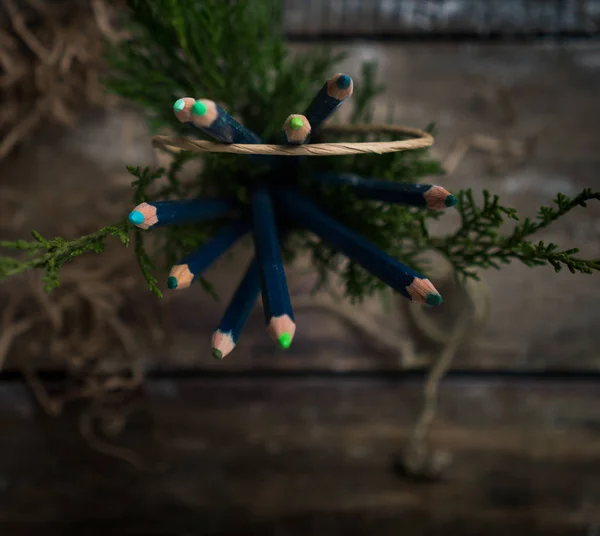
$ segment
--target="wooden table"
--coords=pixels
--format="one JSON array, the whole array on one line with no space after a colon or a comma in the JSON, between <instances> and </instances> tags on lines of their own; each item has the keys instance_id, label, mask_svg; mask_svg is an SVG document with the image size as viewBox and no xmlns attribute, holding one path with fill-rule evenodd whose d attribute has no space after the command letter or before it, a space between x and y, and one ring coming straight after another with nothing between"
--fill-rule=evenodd
<instances>
[{"instance_id":1,"label":"wooden table","mask_svg":"<svg viewBox=\"0 0 600 536\"><path fill-rule=\"evenodd\" d=\"M74 406L58 420L43 416L22 384L6 379L0 385L0 534L10 536L47 534L182 535L203 534L352 535L600 535L600 289L597 278L515 266L485 275L493 298L492 320L457 357L456 371L442 386L439 415L432 430L432 446L448 451L455 459L441 481L424 483L403 478L393 467L420 409L424 361L408 362L402 351L383 350L328 311L298 310L299 331L289 353L277 352L264 333L260 310L254 312L238 349L222 364L209 358L210 334L223 307L194 289L169 301L164 310L176 329L170 349L148 349L146 365L154 374L138 397L141 407L113 443L133 454L142 468L92 449L79 430L89 408ZM343 68L358 75L357 58L379 57L389 90L376 107L376 117L384 116L391 102L406 125L421 126L438 119L437 152L442 157L459 138L477 133L522 139L543 126L536 153L520 167L491 174L487 155L472 151L444 184L451 190L472 186L498 192L506 203L531 216L558 191L573 192L585 186L599 188L598 99L600 92L600 50L596 45L520 47L516 46L356 45ZM18 177L18 186L35 190L42 180L53 185L51 206L58 208L82 175L99 178L133 160L129 154L113 152L121 148L149 147L147 136L136 144L114 143L113 116L101 128L91 127L12 161L0 177ZM600 256L600 209L596 204L543 233L540 239L580 247L586 256ZM234 268L220 264L210 275L226 300L245 263ZM518 120L508 123L496 100L498 86L509 95ZM305 293L311 278L293 271L289 281L297 298ZM27 226L39 228L32 195ZM434 232L456 224L450 214ZM432 347L419 347L417 355L434 356ZM408 338L407 324L391 325ZM366 309L374 315L378 304L369 302Z\"/></svg>"}]
</instances>

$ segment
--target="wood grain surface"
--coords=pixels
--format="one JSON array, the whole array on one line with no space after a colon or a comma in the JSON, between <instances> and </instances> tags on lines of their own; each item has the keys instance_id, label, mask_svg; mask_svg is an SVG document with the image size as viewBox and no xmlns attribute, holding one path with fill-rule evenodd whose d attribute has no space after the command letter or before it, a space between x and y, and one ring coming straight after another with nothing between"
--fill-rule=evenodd
<instances>
[{"instance_id":1,"label":"wood grain surface","mask_svg":"<svg viewBox=\"0 0 600 536\"><path fill-rule=\"evenodd\" d=\"M233 380L150 381L147 385L140 410L113 444L127 447L149 467L147 472L93 451L79 434L78 409L57 420L41 416L20 384L0 385L0 531L11 536L50 534L182 535L269 534L287 535L388 534L592 535L600 526L600 415L597 383L455 380L443 387L441 411L432 435L433 447L450 451L454 461L442 481L426 483L405 479L394 470L394 461L404 445L420 401L420 382L382 379L254 378Z\"/></svg>"},{"instance_id":2,"label":"wood grain surface","mask_svg":"<svg viewBox=\"0 0 600 536\"><path fill-rule=\"evenodd\" d=\"M376 37L382 35L394 37L416 36L434 36L458 34L478 35L484 37L494 33L505 36L567 33L592 33L598 30L599 24L598 16L599 4L597 0L489 0L485 1L471 0L430 0L424 1L398 0L285 0L285 25L288 35L296 39L314 35L342 36L357 34Z\"/></svg>"},{"instance_id":3,"label":"wood grain surface","mask_svg":"<svg viewBox=\"0 0 600 536\"><path fill-rule=\"evenodd\" d=\"M418 128L437 120L435 155L443 159L460 140L479 134L502 140L536 139L536 150L522 162L507 157L498 162L485 150L471 148L449 176L435 179L452 192L469 187L497 192L505 204L517 208L523 216L534 216L540 205L549 204L557 192L573 195L585 187L598 189L600 161L598 137L600 77L600 46L593 43L533 45L426 45L358 44L343 46L350 54L340 68L359 79L362 60L378 59L380 78L389 88L375 106L375 120L383 120L393 104L398 122ZM299 268L289 267L289 278L297 309L298 331L290 352L277 351L265 333L259 308L254 312L235 352L223 364L211 361L209 339L246 263L247 251L242 250L232 258L222 260L208 276L223 296L217 304L195 287L166 301L165 312L175 329L172 347L147 349L149 367L163 368L276 369L378 370L422 367L434 358L438 348L413 340L407 319L392 316L374 299L355 309L357 316L394 332L401 344L392 348L338 317L334 311L310 306L305 297L315 278ZM600 288L598 276L557 274L549 267L530 269L518 264L481 274L491 293L491 319L485 328L477 329L470 346L462 348L455 367L473 370L535 370L600 371L600 320ZM149 137L138 114L120 111L92 119L74 134L53 135L2 165L2 189L27 192L26 204L12 203L5 193L0 194L2 226L14 216L21 223L9 236L27 236L31 227L52 234L57 222L79 221L89 232L101 224L89 221L90 201L101 195L102 176L123 185L121 197L111 192L112 206L122 203L122 215L130 209L125 164L152 163ZM578 210L535 238L567 247L580 247L582 256L600 257L600 203L591 203L587 210ZM450 212L432 227L432 233L448 232L458 223L455 215ZM16 348L9 358L9 366L20 357ZM294 50L314 51L312 45L296 46ZM143 343L147 334L138 332L137 339ZM131 272L139 273L132 258ZM51 366L45 354L40 356L47 366ZM444 318L452 320L451 306ZM445 305L453 304L449 294Z\"/></svg>"}]
</instances>

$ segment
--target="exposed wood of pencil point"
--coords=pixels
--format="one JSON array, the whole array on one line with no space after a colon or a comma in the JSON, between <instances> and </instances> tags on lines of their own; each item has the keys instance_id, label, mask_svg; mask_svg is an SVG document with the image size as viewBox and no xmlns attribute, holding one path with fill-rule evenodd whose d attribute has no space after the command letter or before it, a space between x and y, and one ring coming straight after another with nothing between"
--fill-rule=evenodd
<instances>
[{"instance_id":1,"label":"exposed wood of pencil point","mask_svg":"<svg viewBox=\"0 0 600 536\"><path fill-rule=\"evenodd\" d=\"M292 114L285 121L283 129L288 143L295 144L303 144L311 133L311 127L309 121L304 115L298 114Z\"/></svg>"},{"instance_id":2,"label":"exposed wood of pencil point","mask_svg":"<svg viewBox=\"0 0 600 536\"><path fill-rule=\"evenodd\" d=\"M189 266L186 264L183 265L175 265L171 270L168 278L167 283L168 288L172 290L189 288L194 278L194 274L189 270Z\"/></svg>"},{"instance_id":3,"label":"exposed wood of pencil point","mask_svg":"<svg viewBox=\"0 0 600 536\"><path fill-rule=\"evenodd\" d=\"M431 306L439 306L442 302L442 296L428 279L415 278L411 284L406 289L414 302Z\"/></svg>"},{"instance_id":4,"label":"exposed wood of pencil point","mask_svg":"<svg viewBox=\"0 0 600 536\"><path fill-rule=\"evenodd\" d=\"M449 208L456 205L457 200L455 196L442 187L438 186L432 186L428 191L423 194L427 204L428 208L436 210L444 210L445 208Z\"/></svg>"},{"instance_id":5,"label":"exposed wood of pencil point","mask_svg":"<svg viewBox=\"0 0 600 536\"><path fill-rule=\"evenodd\" d=\"M296 323L287 315L283 315L278 317L272 317L269 323L268 330L271 336L282 348L286 349L290 347L296 330Z\"/></svg>"},{"instance_id":6,"label":"exposed wood of pencil point","mask_svg":"<svg viewBox=\"0 0 600 536\"><path fill-rule=\"evenodd\" d=\"M187 123L192 121L191 110L195 102L195 99L189 97L185 97L177 100L173 106L173 110L177 119L183 123Z\"/></svg>"},{"instance_id":7,"label":"exposed wood of pencil point","mask_svg":"<svg viewBox=\"0 0 600 536\"><path fill-rule=\"evenodd\" d=\"M135 207L131 213L130 213L128 218L131 223L142 229L147 230L158 222L157 211L156 207L144 202Z\"/></svg>"},{"instance_id":8,"label":"exposed wood of pencil point","mask_svg":"<svg viewBox=\"0 0 600 536\"><path fill-rule=\"evenodd\" d=\"M191 108L191 118L193 123L197 126L202 128L206 128L213 124L219 118L219 112L216 104L213 100L201 99L195 101Z\"/></svg>"},{"instance_id":9,"label":"exposed wood of pencil point","mask_svg":"<svg viewBox=\"0 0 600 536\"><path fill-rule=\"evenodd\" d=\"M341 101L352 95L353 91L353 82L350 76L340 73L339 73L331 77L327 82L327 93L329 96Z\"/></svg>"},{"instance_id":10,"label":"exposed wood of pencil point","mask_svg":"<svg viewBox=\"0 0 600 536\"><path fill-rule=\"evenodd\" d=\"M218 330L213 333L212 340L212 356L216 359L221 360L232 352L236 345L230 332L226 333Z\"/></svg>"}]
</instances>

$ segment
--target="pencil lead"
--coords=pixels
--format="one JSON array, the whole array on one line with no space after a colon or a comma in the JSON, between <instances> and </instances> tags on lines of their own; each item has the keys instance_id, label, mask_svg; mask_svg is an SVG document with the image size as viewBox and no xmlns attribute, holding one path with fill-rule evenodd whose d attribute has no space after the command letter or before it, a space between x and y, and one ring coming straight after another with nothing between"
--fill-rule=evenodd
<instances>
[{"instance_id":1,"label":"pencil lead","mask_svg":"<svg viewBox=\"0 0 600 536\"><path fill-rule=\"evenodd\" d=\"M301 129L304 125L304 121L299 117L295 116L290 121L290 126L293 130L297 130Z\"/></svg>"},{"instance_id":2,"label":"pencil lead","mask_svg":"<svg viewBox=\"0 0 600 536\"><path fill-rule=\"evenodd\" d=\"M206 104L201 101L196 101L192 107L191 110L194 115L203 116L207 113L208 109L206 105Z\"/></svg>"},{"instance_id":3,"label":"pencil lead","mask_svg":"<svg viewBox=\"0 0 600 536\"><path fill-rule=\"evenodd\" d=\"M184 99L179 99L174 103L173 108L173 109L175 112L179 112L183 111L186 105L186 103Z\"/></svg>"},{"instance_id":4,"label":"pencil lead","mask_svg":"<svg viewBox=\"0 0 600 536\"><path fill-rule=\"evenodd\" d=\"M280 345L282 349L288 349L291 345L292 341L292 337L290 333L286 332L285 332L280 335L278 341Z\"/></svg>"},{"instance_id":5,"label":"pencil lead","mask_svg":"<svg viewBox=\"0 0 600 536\"><path fill-rule=\"evenodd\" d=\"M135 225L139 225L143 223L145 218L143 214L139 211L138 210L134 210L129 214L128 219L131 223Z\"/></svg>"},{"instance_id":6,"label":"pencil lead","mask_svg":"<svg viewBox=\"0 0 600 536\"><path fill-rule=\"evenodd\" d=\"M340 89L347 89L351 86L352 80L350 76L343 74L337 78L336 83L337 87Z\"/></svg>"},{"instance_id":7,"label":"pencil lead","mask_svg":"<svg viewBox=\"0 0 600 536\"><path fill-rule=\"evenodd\" d=\"M445 200L445 206L449 208L455 206L457 202L457 200L455 196L451 194L447 196Z\"/></svg>"},{"instance_id":8,"label":"pencil lead","mask_svg":"<svg viewBox=\"0 0 600 536\"><path fill-rule=\"evenodd\" d=\"M212 348L212 357L217 360L222 360L223 358L223 354L220 350L216 348Z\"/></svg>"},{"instance_id":9,"label":"pencil lead","mask_svg":"<svg viewBox=\"0 0 600 536\"><path fill-rule=\"evenodd\" d=\"M172 276L169 276L167 280L167 287L172 290L176 289L178 285L178 281L176 277Z\"/></svg>"},{"instance_id":10,"label":"pencil lead","mask_svg":"<svg viewBox=\"0 0 600 536\"><path fill-rule=\"evenodd\" d=\"M432 306L440 306L443 300L441 294L429 293L427 296L425 302L426 300L427 305Z\"/></svg>"}]
</instances>

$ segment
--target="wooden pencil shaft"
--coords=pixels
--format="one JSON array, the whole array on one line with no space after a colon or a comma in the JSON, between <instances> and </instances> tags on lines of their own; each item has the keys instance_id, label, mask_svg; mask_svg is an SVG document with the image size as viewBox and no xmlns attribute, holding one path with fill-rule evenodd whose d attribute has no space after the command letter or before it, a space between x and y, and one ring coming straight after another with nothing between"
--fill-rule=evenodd
<instances>
[{"instance_id":1,"label":"wooden pencil shaft","mask_svg":"<svg viewBox=\"0 0 600 536\"><path fill-rule=\"evenodd\" d=\"M192 107L191 116L194 125L223 143L248 144L262 144L261 138L242 125L218 105L212 101L202 99L197 101Z\"/></svg>"},{"instance_id":2,"label":"wooden pencil shaft","mask_svg":"<svg viewBox=\"0 0 600 536\"><path fill-rule=\"evenodd\" d=\"M238 240L245 234L250 231L250 222L246 219L241 219L225 227L211 239L206 243L198 248L182 260L178 265L187 265L189 270L193 274L194 279L203 272Z\"/></svg>"},{"instance_id":3,"label":"wooden pencil shaft","mask_svg":"<svg viewBox=\"0 0 600 536\"><path fill-rule=\"evenodd\" d=\"M259 266L255 257L250 263L231 300L223 317L219 325L218 330L223 333L231 334L234 343L236 343L250 314L254 307L260 293L260 283Z\"/></svg>"},{"instance_id":4,"label":"wooden pencil shaft","mask_svg":"<svg viewBox=\"0 0 600 536\"><path fill-rule=\"evenodd\" d=\"M423 276L381 250L359 235L328 215L311 202L299 194L288 190L279 192L279 198L284 208L284 213L296 223L310 230L333 247L362 266L371 273L407 298L412 299L407 290L415 278L423 279Z\"/></svg>"},{"instance_id":5,"label":"wooden pencil shaft","mask_svg":"<svg viewBox=\"0 0 600 536\"><path fill-rule=\"evenodd\" d=\"M350 187L357 197L393 203L398 203L416 207L427 207L427 200L423 195L431 189L433 185L421 184L412 184L366 179L350 175L344 175L327 172L313 175L311 178L316 181L334 185L344 185Z\"/></svg>"},{"instance_id":6,"label":"wooden pencil shaft","mask_svg":"<svg viewBox=\"0 0 600 536\"><path fill-rule=\"evenodd\" d=\"M189 200L177 200L145 203L155 209L155 215L148 223L155 219L156 221L152 226L158 227L167 225L214 219L225 216L230 213L235 209L235 205L232 200L224 199L193 199ZM138 206L135 210L137 210L142 206Z\"/></svg>"},{"instance_id":7,"label":"wooden pencil shaft","mask_svg":"<svg viewBox=\"0 0 600 536\"><path fill-rule=\"evenodd\" d=\"M256 255L259 264L262 296L266 323L270 322L271 318L286 315L293 319L293 312L282 259L276 221L271 198L269 192L264 188L259 188L252 194L252 206L254 239Z\"/></svg>"},{"instance_id":8,"label":"wooden pencil shaft","mask_svg":"<svg viewBox=\"0 0 600 536\"><path fill-rule=\"evenodd\" d=\"M349 76L341 74L337 74L329 80L327 82L316 95L304 114L308 120L312 128L312 133L316 132L319 128L353 92L353 82Z\"/></svg>"}]
</instances>

